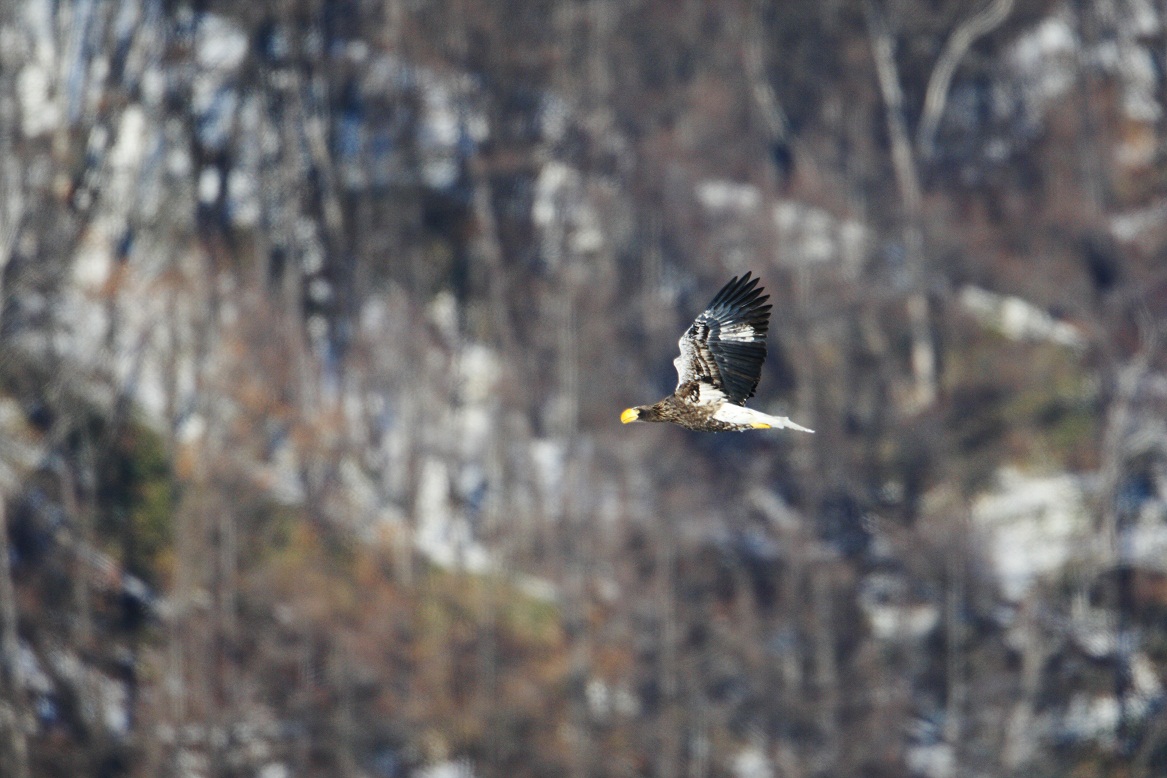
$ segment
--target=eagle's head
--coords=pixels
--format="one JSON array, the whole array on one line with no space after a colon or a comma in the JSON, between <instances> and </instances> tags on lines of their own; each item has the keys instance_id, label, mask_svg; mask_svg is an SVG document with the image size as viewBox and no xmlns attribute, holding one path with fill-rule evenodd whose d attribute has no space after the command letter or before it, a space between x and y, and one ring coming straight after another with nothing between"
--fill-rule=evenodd
<instances>
[{"instance_id":1,"label":"eagle's head","mask_svg":"<svg viewBox=\"0 0 1167 778\"><path fill-rule=\"evenodd\" d=\"M637 406L626 409L621 413L620 418L621 422L625 424L638 421L643 422L659 421L659 413L654 406Z\"/></svg>"}]
</instances>

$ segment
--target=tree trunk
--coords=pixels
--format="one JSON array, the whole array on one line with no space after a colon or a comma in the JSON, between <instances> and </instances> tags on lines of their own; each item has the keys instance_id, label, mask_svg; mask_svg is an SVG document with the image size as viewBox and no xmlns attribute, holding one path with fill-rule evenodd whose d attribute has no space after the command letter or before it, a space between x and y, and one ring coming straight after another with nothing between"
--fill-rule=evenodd
<instances>
[{"instance_id":1,"label":"tree trunk","mask_svg":"<svg viewBox=\"0 0 1167 778\"><path fill-rule=\"evenodd\" d=\"M911 364L914 380L911 410L918 411L926 409L935 401L938 389L937 363L926 294L926 275L922 221L922 197L920 179L904 114L905 106L897 68L894 59L894 43L885 21L873 0L867 0L864 5L872 52L881 93L883 97L893 165L903 211L902 241L909 284L909 295L906 303L911 339Z\"/></svg>"},{"instance_id":2,"label":"tree trunk","mask_svg":"<svg viewBox=\"0 0 1167 778\"><path fill-rule=\"evenodd\" d=\"M29 778L28 756L24 725L25 712L23 707L24 687L20 669L18 626L18 617L11 571L6 516L6 503L0 494L0 737L3 741L0 745L0 773L18 778Z\"/></svg>"}]
</instances>

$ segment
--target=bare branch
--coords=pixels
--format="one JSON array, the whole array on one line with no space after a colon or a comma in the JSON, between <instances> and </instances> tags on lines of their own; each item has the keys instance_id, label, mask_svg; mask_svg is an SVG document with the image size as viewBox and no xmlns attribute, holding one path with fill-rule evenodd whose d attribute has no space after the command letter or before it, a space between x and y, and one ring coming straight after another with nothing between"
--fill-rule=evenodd
<instances>
[{"instance_id":1,"label":"bare branch","mask_svg":"<svg viewBox=\"0 0 1167 778\"><path fill-rule=\"evenodd\" d=\"M939 122L945 109L951 81L957 66L976 39L987 34L1002 24L1013 9L1014 0L993 0L990 4L980 12L962 22L951 35L930 77L917 136L917 148L926 160L933 154L935 137Z\"/></svg>"},{"instance_id":2,"label":"bare branch","mask_svg":"<svg viewBox=\"0 0 1167 778\"><path fill-rule=\"evenodd\" d=\"M866 0L864 7L871 47L878 81L884 101L893 165L902 203L904 224L902 237L912 289L907 301L907 308L912 334L912 367L915 385L913 403L916 409L927 408L936 399L938 389L937 359L931 333L927 300L922 288L924 269L924 252L922 222L922 189L914 152L910 141L904 114L904 98L894 57L894 44L885 20L873 0Z\"/></svg>"},{"instance_id":3,"label":"bare branch","mask_svg":"<svg viewBox=\"0 0 1167 778\"><path fill-rule=\"evenodd\" d=\"M894 43L883 16L872 0L866 0L864 7L876 73L885 105L886 118L892 150L893 164L905 211L910 222L919 214L922 199L919 178L904 116L904 98L894 57Z\"/></svg>"},{"instance_id":4,"label":"bare branch","mask_svg":"<svg viewBox=\"0 0 1167 778\"><path fill-rule=\"evenodd\" d=\"M751 96L764 124L768 139L772 141L788 141L791 135L788 118L766 75L763 54L763 43L759 32L761 25L757 19L742 25L736 16L732 20L742 38L742 60L749 83Z\"/></svg>"}]
</instances>

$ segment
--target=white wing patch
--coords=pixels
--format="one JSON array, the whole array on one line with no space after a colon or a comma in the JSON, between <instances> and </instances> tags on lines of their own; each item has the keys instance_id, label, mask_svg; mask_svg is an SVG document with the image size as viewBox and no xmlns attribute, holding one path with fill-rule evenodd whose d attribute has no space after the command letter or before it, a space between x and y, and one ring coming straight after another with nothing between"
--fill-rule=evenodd
<instances>
[{"instance_id":1,"label":"white wing patch","mask_svg":"<svg viewBox=\"0 0 1167 778\"><path fill-rule=\"evenodd\" d=\"M719 389L708 383L703 381L697 383L698 389L698 396L696 402L700 405L716 405L725 403L726 399L726 395Z\"/></svg>"},{"instance_id":2,"label":"white wing patch","mask_svg":"<svg viewBox=\"0 0 1167 778\"><path fill-rule=\"evenodd\" d=\"M755 329L749 323L739 322L721 326L719 333L719 338L723 341L751 342L755 340Z\"/></svg>"},{"instance_id":3,"label":"white wing patch","mask_svg":"<svg viewBox=\"0 0 1167 778\"><path fill-rule=\"evenodd\" d=\"M681 353L673 362L678 378L677 388L690 381L720 375L712 356L707 349L696 346L687 333L678 340L678 347Z\"/></svg>"}]
</instances>

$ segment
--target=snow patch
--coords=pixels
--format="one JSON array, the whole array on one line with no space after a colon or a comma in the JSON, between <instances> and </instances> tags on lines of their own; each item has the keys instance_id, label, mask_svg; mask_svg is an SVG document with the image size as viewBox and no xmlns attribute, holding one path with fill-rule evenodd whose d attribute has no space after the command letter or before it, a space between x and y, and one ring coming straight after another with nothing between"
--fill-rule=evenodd
<instances>
[{"instance_id":1,"label":"snow patch","mask_svg":"<svg viewBox=\"0 0 1167 778\"><path fill-rule=\"evenodd\" d=\"M85 292L97 291L108 279L113 269L113 261L111 249L112 239L99 221L84 237L75 255L72 273L74 283ZM78 319L83 315L100 315L101 323L96 329L88 326L83 329L93 335L105 331L104 314L78 305L72 308Z\"/></svg>"},{"instance_id":2,"label":"snow patch","mask_svg":"<svg viewBox=\"0 0 1167 778\"><path fill-rule=\"evenodd\" d=\"M1059 572L1067 563L1089 550L1086 541L1092 536L1089 515L1085 502L1085 490L1081 478L1067 473L1044 476L1030 476L1012 468L1004 468L998 475L998 488L977 498L972 507L972 519L987 538L988 550L1000 579L1004 596L1011 601L1019 601L1038 579Z\"/></svg>"},{"instance_id":3,"label":"snow patch","mask_svg":"<svg viewBox=\"0 0 1167 778\"><path fill-rule=\"evenodd\" d=\"M53 98L52 80L47 68L35 63L30 63L23 68L17 78L17 92L21 107L22 131L26 137L34 137L50 133L58 127L61 121L61 110Z\"/></svg>"},{"instance_id":4,"label":"snow patch","mask_svg":"<svg viewBox=\"0 0 1167 778\"><path fill-rule=\"evenodd\" d=\"M911 774L931 778L949 778L955 774L956 762L954 750L950 744L941 742L909 746L905 755L906 764Z\"/></svg>"},{"instance_id":5,"label":"snow patch","mask_svg":"<svg viewBox=\"0 0 1167 778\"><path fill-rule=\"evenodd\" d=\"M1086 340L1076 326L1056 319L1039 307L1019 297L998 294L972 285L967 285L960 291L960 302L982 325L997 330L1009 339L1050 342L1080 350L1086 346Z\"/></svg>"},{"instance_id":6,"label":"snow patch","mask_svg":"<svg viewBox=\"0 0 1167 778\"><path fill-rule=\"evenodd\" d=\"M615 716L624 717L633 717L639 712L639 703L635 695L626 683L611 684L600 678L593 677L586 686L585 693L589 710L593 717L600 720L607 720Z\"/></svg>"},{"instance_id":7,"label":"snow patch","mask_svg":"<svg viewBox=\"0 0 1167 778\"><path fill-rule=\"evenodd\" d=\"M468 404L478 404L490 402L495 398L495 391L502 372L498 357L494 350L479 344L471 344L464 347L459 355L458 374L461 380L461 388L463 401Z\"/></svg>"},{"instance_id":8,"label":"snow patch","mask_svg":"<svg viewBox=\"0 0 1167 778\"><path fill-rule=\"evenodd\" d=\"M869 230L858 221L836 217L824 209L793 200L782 200L773 207L773 217L782 254L792 264L819 264L840 261L847 278L856 278L862 266L869 241Z\"/></svg>"},{"instance_id":9,"label":"snow patch","mask_svg":"<svg viewBox=\"0 0 1167 778\"><path fill-rule=\"evenodd\" d=\"M437 293L427 307L426 312L430 323L448 340L452 342L458 338L458 306L456 298L451 292L444 290Z\"/></svg>"},{"instance_id":10,"label":"snow patch","mask_svg":"<svg viewBox=\"0 0 1167 778\"><path fill-rule=\"evenodd\" d=\"M725 180L708 180L698 184L696 188L696 197L703 207L712 212L737 212L746 214L754 212L761 205L761 192L756 186Z\"/></svg>"},{"instance_id":11,"label":"snow patch","mask_svg":"<svg viewBox=\"0 0 1167 778\"><path fill-rule=\"evenodd\" d=\"M529 450L537 482L545 500L552 506L559 505L566 465L566 445L560 441L549 439L539 439L531 443Z\"/></svg>"},{"instance_id":12,"label":"snow patch","mask_svg":"<svg viewBox=\"0 0 1167 778\"><path fill-rule=\"evenodd\" d=\"M1119 558L1123 563L1135 568L1167 575L1167 524L1140 523L1120 531L1119 540Z\"/></svg>"},{"instance_id":13,"label":"snow patch","mask_svg":"<svg viewBox=\"0 0 1167 778\"><path fill-rule=\"evenodd\" d=\"M459 760L449 760L436 763L415 771L412 778L475 778L473 767L469 760L463 759Z\"/></svg>"},{"instance_id":14,"label":"snow patch","mask_svg":"<svg viewBox=\"0 0 1167 778\"><path fill-rule=\"evenodd\" d=\"M195 59L199 66L211 70L229 71L237 68L242 62L248 50L248 39L243 31L223 17L213 14L203 14L195 36Z\"/></svg>"},{"instance_id":15,"label":"snow patch","mask_svg":"<svg viewBox=\"0 0 1167 778\"><path fill-rule=\"evenodd\" d=\"M1034 27L1030 33L1020 36L1006 56L1006 62L1016 74L1023 97L1023 101L1035 111L1039 111L1067 92L1073 83L1072 61L1078 49L1078 43L1070 23L1059 14L1047 18Z\"/></svg>"},{"instance_id":16,"label":"snow patch","mask_svg":"<svg viewBox=\"0 0 1167 778\"><path fill-rule=\"evenodd\" d=\"M212 166L206 166L200 173L197 185L197 194L199 202L205 205L212 204L218 199L221 187L220 180L220 175L218 169Z\"/></svg>"},{"instance_id":17,"label":"snow patch","mask_svg":"<svg viewBox=\"0 0 1167 778\"><path fill-rule=\"evenodd\" d=\"M1025 118L1034 128L1039 125L1047 107L1059 100L1073 87L1077 62L1081 57L1087 66L1103 73L1116 75L1122 90L1122 107L1127 118L1136 121L1157 122L1161 110L1156 95L1158 77L1149 40L1153 42L1157 26L1156 12L1145 3L1137 0L1133 6L1113 22L1113 33L1091 48L1083 49L1074 29L1069 11L1063 7L1017 39L1006 55L1005 62L1014 83L1001 88L997 95L999 114L1006 115L1019 102Z\"/></svg>"},{"instance_id":18,"label":"snow patch","mask_svg":"<svg viewBox=\"0 0 1167 778\"><path fill-rule=\"evenodd\" d=\"M588 196L582 174L574 168L559 162L552 161L543 166L535 183L531 213L533 221L541 231L542 255L549 265L555 266L566 257L593 254L604 246L604 235L598 213Z\"/></svg>"},{"instance_id":19,"label":"snow patch","mask_svg":"<svg viewBox=\"0 0 1167 778\"><path fill-rule=\"evenodd\" d=\"M1112 216L1110 220L1110 232L1118 240L1125 242L1136 242L1147 237L1147 234L1160 229L1167 220L1167 199L1147 207Z\"/></svg>"},{"instance_id":20,"label":"snow patch","mask_svg":"<svg viewBox=\"0 0 1167 778\"><path fill-rule=\"evenodd\" d=\"M438 458L430 457L422 463L418 482L416 547L432 561L443 567L460 569L475 573L484 573L492 567L487 550L475 540L470 526L466 519L455 512L450 497L451 481L447 464Z\"/></svg>"},{"instance_id":21,"label":"snow patch","mask_svg":"<svg viewBox=\"0 0 1167 778\"><path fill-rule=\"evenodd\" d=\"M732 767L735 778L773 778L774 772L771 761L763 749L756 745L749 745L739 751L734 757Z\"/></svg>"},{"instance_id":22,"label":"snow patch","mask_svg":"<svg viewBox=\"0 0 1167 778\"><path fill-rule=\"evenodd\" d=\"M873 636L880 640L899 642L915 641L927 637L940 623L940 611L936 604L925 601L913 601L907 594L904 582L899 578L884 574L868 575L861 585L858 601L861 609L866 617Z\"/></svg>"}]
</instances>

